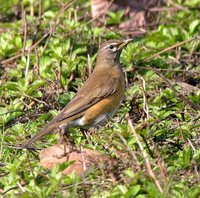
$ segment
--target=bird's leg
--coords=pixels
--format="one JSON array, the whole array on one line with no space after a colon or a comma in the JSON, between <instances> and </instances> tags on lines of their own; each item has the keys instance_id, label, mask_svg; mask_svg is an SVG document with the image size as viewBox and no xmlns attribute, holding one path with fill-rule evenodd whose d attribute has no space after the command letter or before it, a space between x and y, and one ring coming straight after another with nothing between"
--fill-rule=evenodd
<instances>
[{"instance_id":1,"label":"bird's leg","mask_svg":"<svg viewBox=\"0 0 200 198\"><path fill-rule=\"evenodd\" d=\"M87 139L87 134L86 136L87 131L86 133L85 129L80 128L80 130L84 138Z\"/></svg>"},{"instance_id":2,"label":"bird's leg","mask_svg":"<svg viewBox=\"0 0 200 198\"><path fill-rule=\"evenodd\" d=\"M69 153L71 153L75 151L76 152L80 152L80 151L76 146L73 138L70 137L69 127L68 129L67 126L64 130L64 136L63 134L64 142L63 143L65 147L65 145L68 146L69 150Z\"/></svg>"},{"instance_id":3,"label":"bird's leg","mask_svg":"<svg viewBox=\"0 0 200 198\"><path fill-rule=\"evenodd\" d=\"M89 144L89 141L87 135L87 131L84 129L80 128L80 130L83 136L86 141L87 144Z\"/></svg>"},{"instance_id":4,"label":"bird's leg","mask_svg":"<svg viewBox=\"0 0 200 198\"><path fill-rule=\"evenodd\" d=\"M67 126L65 125L64 125L60 127L61 131L60 129L60 142L61 144L70 145L75 145L74 141L70 136L69 130Z\"/></svg>"},{"instance_id":5,"label":"bird's leg","mask_svg":"<svg viewBox=\"0 0 200 198\"><path fill-rule=\"evenodd\" d=\"M69 130L67 127L68 126L61 126L60 129L60 134L59 132L60 140L60 144L63 144L64 148L64 153L58 156L55 157L60 158L61 158L65 156L69 157L69 154L73 152L74 151L76 151L74 140L70 137Z\"/></svg>"},{"instance_id":6,"label":"bird's leg","mask_svg":"<svg viewBox=\"0 0 200 198\"><path fill-rule=\"evenodd\" d=\"M66 145L66 140L65 133L67 132L65 132L67 128L63 126L61 128L60 126L59 137L59 143L62 144L63 144L64 148L64 152L62 154L54 156L59 159L65 157L67 157L68 159L70 152L67 152Z\"/></svg>"}]
</instances>

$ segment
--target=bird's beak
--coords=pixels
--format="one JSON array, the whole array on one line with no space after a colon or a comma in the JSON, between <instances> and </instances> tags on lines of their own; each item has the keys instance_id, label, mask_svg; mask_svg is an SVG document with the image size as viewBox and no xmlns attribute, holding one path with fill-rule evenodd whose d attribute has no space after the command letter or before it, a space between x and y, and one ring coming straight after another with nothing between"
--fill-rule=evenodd
<instances>
[{"instance_id":1,"label":"bird's beak","mask_svg":"<svg viewBox=\"0 0 200 198\"><path fill-rule=\"evenodd\" d=\"M128 39L123 41L119 44L118 49L123 49L126 45L132 41L134 40L132 39Z\"/></svg>"}]
</instances>

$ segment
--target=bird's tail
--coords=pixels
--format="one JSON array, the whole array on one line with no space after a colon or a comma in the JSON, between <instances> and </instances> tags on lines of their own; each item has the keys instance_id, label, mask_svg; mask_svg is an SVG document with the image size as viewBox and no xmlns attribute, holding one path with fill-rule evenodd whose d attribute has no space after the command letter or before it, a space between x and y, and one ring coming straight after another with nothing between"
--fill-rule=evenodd
<instances>
[{"instance_id":1,"label":"bird's tail","mask_svg":"<svg viewBox=\"0 0 200 198\"><path fill-rule=\"evenodd\" d=\"M54 129L58 126L57 125L53 123L49 122L51 123L48 124L40 131L26 142L24 145L25 148L29 148L34 142L40 139L44 136L48 134Z\"/></svg>"}]
</instances>

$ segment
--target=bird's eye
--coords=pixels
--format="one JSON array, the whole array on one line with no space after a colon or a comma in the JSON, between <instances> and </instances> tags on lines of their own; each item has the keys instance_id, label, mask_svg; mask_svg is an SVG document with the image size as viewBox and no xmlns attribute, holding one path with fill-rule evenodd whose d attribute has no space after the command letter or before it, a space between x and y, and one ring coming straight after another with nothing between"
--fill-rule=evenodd
<instances>
[{"instance_id":1,"label":"bird's eye","mask_svg":"<svg viewBox=\"0 0 200 198\"><path fill-rule=\"evenodd\" d=\"M109 45L109 49L114 52L118 51L117 50L117 47L113 45Z\"/></svg>"}]
</instances>

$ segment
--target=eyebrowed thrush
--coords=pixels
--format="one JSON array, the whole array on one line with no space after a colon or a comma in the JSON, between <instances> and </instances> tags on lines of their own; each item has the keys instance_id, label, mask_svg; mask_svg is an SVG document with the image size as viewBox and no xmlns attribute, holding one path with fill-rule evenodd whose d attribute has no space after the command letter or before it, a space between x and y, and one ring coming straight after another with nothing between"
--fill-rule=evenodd
<instances>
[{"instance_id":1,"label":"eyebrowed thrush","mask_svg":"<svg viewBox=\"0 0 200 198\"><path fill-rule=\"evenodd\" d=\"M73 127L88 128L106 124L114 115L116 111L119 107L123 99L125 90L125 81L123 71L119 61L120 55L122 50L132 39L120 41L111 40L106 42L101 45L98 51L96 65L93 72L89 77L81 89L77 93L74 98L70 101L64 109L38 133L26 142L25 147L28 147L37 140L42 138L45 135L51 132L58 127L62 130L62 134L65 134L68 128Z\"/></svg>"}]
</instances>

